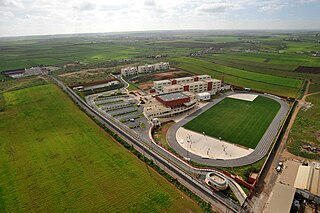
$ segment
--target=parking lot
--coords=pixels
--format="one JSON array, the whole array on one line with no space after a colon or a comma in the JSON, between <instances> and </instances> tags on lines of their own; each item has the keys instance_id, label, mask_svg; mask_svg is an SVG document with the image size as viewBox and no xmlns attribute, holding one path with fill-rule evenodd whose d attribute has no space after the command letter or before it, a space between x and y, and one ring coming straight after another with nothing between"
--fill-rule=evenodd
<instances>
[{"instance_id":1,"label":"parking lot","mask_svg":"<svg viewBox=\"0 0 320 213\"><path fill-rule=\"evenodd\" d=\"M137 129L135 128L143 127L142 120L143 116L142 114L142 110L138 102L133 96L125 95L120 95L116 96L100 96L96 98L95 98L94 102L100 109L101 110L117 119L128 127L132 129Z\"/></svg>"}]
</instances>

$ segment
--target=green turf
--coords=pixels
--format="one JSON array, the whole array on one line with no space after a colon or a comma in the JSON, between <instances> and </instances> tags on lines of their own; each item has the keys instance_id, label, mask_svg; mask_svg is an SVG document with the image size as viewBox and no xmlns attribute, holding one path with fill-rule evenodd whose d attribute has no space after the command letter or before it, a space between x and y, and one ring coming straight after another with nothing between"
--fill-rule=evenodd
<instances>
[{"instance_id":1,"label":"green turf","mask_svg":"<svg viewBox=\"0 0 320 213\"><path fill-rule=\"evenodd\" d=\"M6 108L4 112L0 112L0 212L191 212L200 212L201 210L195 203L129 152L98 127L95 123L74 105L67 95L55 86L50 84L23 89L4 93Z\"/></svg>"},{"instance_id":2,"label":"green turf","mask_svg":"<svg viewBox=\"0 0 320 213\"><path fill-rule=\"evenodd\" d=\"M261 96L259 96L252 102L228 98L223 100L185 125L184 127L191 130L201 133L205 132L208 135L217 138L221 137L223 140L254 149L259 142L280 108L280 104L272 99Z\"/></svg>"}]
</instances>

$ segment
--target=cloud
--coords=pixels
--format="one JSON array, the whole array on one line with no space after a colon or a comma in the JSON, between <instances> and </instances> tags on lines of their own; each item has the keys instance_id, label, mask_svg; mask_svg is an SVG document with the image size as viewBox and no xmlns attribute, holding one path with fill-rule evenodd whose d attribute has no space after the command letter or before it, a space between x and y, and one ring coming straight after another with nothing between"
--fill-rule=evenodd
<instances>
[{"instance_id":1,"label":"cloud","mask_svg":"<svg viewBox=\"0 0 320 213\"><path fill-rule=\"evenodd\" d=\"M156 6L156 4L155 0L145 0L144 3L145 6Z\"/></svg>"},{"instance_id":2,"label":"cloud","mask_svg":"<svg viewBox=\"0 0 320 213\"><path fill-rule=\"evenodd\" d=\"M267 3L261 6L259 9L260 12L273 12L281 10L285 5L283 2L282 4L278 2L270 2L268 3Z\"/></svg>"},{"instance_id":3,"label":"cloud","mask_svg":"<svg viewBox=\"0 0 320 213\"><path fill-rule=\"evenodd\" d=\"M95 9L96 7L96 5L92 3L87 1L83 1L82 3L73 7L75 9L79 11L90 11Z\"/></svg>"},{"instance_id":4,"label":"cloud","mask_svg":"<svg viewBox=\"0 0 320 213\"><path fill-rule=\"evenodd\" d=\"M225 12L234 8L234 6L233 4L220 2L221 3L216 3L206 4L199 6L196 10L200 12L209 13L221 13Z\"/></svg>"},{"instance_id":5,"label":"cloud","mask_svg":"<svg viewBox=\"0 0 320 213\"><path fill-rule=\"evenodd\" d=\"M302 4L309 3L313 3L318 1L320 0L298 0L297 2Z\"/></svg>"},{"instance_id":6,"label":"cloud","mask_svg":"<svg viewBox=\"0 0 320 213\"><path fill-rule=\"evenodd\" d=\"M126 6L124 5L114 5L108 4L104 4L102 5L101 5L99 9L105 11L115 11L120 10L126 8Z\"/></svg>"},{"instance_id":7,"label":"cloud","mask_svg":"<svg viewBox=\"0 0 320 213\"><path fill-rule=\"evenodd\" d=\"M7 0L0 0L0 7L11 8L22 8L22 6L19 2Z\"/></svg>"}]
</instances>

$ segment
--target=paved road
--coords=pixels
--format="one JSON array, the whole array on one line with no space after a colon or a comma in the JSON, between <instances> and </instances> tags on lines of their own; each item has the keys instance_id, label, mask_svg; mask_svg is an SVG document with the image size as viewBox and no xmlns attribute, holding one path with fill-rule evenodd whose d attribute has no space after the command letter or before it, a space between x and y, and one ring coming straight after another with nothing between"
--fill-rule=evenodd
<instances>
[{"instance_id":1,"label":"paved road","mask_svg":"<svg viewBox=\"0 0 320 213\"><path fill-rule=\"evenodd\" d=\"M289 105L284 101L276 97L267 95L259 94L260 96L264 96L272 99L280 103L281 107L273 120L253 152L246 156L234 159L204 159L200 156L193 153L188 152L188 158L193 161L203 164L212 166L223 167L235 167L248 165L256 162L263 158L267 153L272 144L275 139L282 124L289 110ZM178 142L176 138L176 133L179 128L221 101L227 96L234 93L230 92L214 100L210 103L204 107L196 111L174 125L168 130L167 137L168 142L173 149L180 155L187 158L187 152Z\"/></svg>"},{"instance_id":2,"label":"paved road","mask_svg":"<svg viewBox=\"0 0 320 213\"><path fill-rule=\"evenodd\" d=\"M134 148L157 164L160 167L192 191L216 207L221 211L226 212L239 212L241 208L240 204L235 203L225 196L212 190L196 179L194 179L192 175L193 173L204 174L213 170L200 169L194 168L184 162L165 150L161 147L155 144L139 135L137 135L124 126L119 124L113 120L108 120L113 118L111 117L104 117L85 102L72 90L64 85L63 83L52 76L50 76L76 103L88 113L93 116L100 122L107 126L111 130L119 135L123 139L130 144L134 146Z\"/></svg>"}]
</instances>

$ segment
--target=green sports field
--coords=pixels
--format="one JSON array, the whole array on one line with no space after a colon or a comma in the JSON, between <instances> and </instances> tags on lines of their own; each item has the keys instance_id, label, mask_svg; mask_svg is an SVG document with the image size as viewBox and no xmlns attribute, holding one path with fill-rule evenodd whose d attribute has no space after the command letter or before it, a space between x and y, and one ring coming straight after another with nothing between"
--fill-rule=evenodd
<instances>
[{"instance_id":1,"label":"green sports field","mask_svg":"<svg viewBox=\"0 0 320 213\"><path fill-rule=\"evenodd\" d=\"M261 96L259 96L252 102L244 101L230 98L226 98L220 102L185 125L184 127L193 131L201 133L205 132L208 135L216 138L220 137L226 141L254 149L259 142L280 108L280 104L272 99Z\"/></svg>"},{"instance_id":2,"label":"green sports field","mask_svg":"<svg viewBox=\"0 0 320 213\"><path fill-rule=\"evenodd\" d=\"M4 112L0 112L0 212L202 212L196 203L172 185L152 169L141 161L102 130L73 103L66 94L54 85L48 84L4 93L6 108Z\"/></svg>"}]
</instances>

